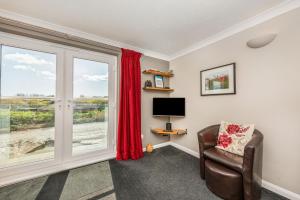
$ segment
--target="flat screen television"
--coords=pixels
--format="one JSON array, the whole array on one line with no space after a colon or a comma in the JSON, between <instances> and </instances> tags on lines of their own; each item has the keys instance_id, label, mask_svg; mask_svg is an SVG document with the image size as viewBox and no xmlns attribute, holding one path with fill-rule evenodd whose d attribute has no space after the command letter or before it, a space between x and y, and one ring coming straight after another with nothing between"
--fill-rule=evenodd
<instances>
[{"instance_id":1,"label":"flat screen television","mask_svg":"<svg viewBox=\"0 0 300 200\"><path fill-rule=\"evenodd\" d=\"M153 115L156 116L175 116L184 117L185 115L185 98L153 98Z\"/></svg>"}]
</instances>

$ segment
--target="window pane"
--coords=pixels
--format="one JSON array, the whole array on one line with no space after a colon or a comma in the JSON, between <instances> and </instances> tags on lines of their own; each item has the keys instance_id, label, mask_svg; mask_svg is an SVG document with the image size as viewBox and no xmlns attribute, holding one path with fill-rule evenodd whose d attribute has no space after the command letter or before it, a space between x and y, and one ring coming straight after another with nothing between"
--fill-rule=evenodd
<instances>
[{"instance_id":1,"label":"window pane","mask_svg":"<svg viewBox=\"0 0 300 200\"><path fill-rule=\"evenodd\" d=\"M52 54L6 46L2 46L1 59L1 71L0 122L0 163L4 165L17 164L25 162L31 162L43 159L53 159L54 155L54 134L55 130L54 126L55 110L54 105L56 78L56 55Z\"/></svg>"},{"instance_id":2,"label":"window pane","mask_svg":"<svg viewBox=\"0 0 300 200\"><path fill-rule=\"evenodd\" d=\"M75 58L73 66L74 68L73 80L74 84L73 89L74 106L73 111L73 154L79 154L87 151L91 151L105 149L107 148L108 113L108 64L99 62Z\"/></svg>"}]
</instances>

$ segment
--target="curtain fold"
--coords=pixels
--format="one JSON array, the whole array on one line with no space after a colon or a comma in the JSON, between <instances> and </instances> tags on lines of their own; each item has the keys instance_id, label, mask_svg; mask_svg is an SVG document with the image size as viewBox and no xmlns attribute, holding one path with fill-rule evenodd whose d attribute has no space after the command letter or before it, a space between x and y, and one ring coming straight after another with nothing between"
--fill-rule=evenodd
<instances>
[{"instance_id":1,"label":"curtain fold","mask_svg":"<svg viewBox=\"0 0 300 200\"><path fill-rule=\"evenodd\" d=\"M121 66L120 96L120 101L118 125L117 155L116 158L118 160L126 160L131 159L135 160L143 157L142 143L141 138L141 74L140 63L141 53L126 49L122 49Z\"/></svg>"}]
</instances>

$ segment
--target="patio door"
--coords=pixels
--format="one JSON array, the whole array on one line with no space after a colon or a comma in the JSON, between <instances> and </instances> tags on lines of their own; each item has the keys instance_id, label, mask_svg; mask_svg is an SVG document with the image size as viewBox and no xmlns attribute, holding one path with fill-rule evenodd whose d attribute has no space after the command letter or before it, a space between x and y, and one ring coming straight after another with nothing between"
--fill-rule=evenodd
<instances>
[{"instance_id":1,"label":"patio door","mask_svg":"<svg viewBox=\"0 0 300 200\"><path fill-rule=\"evenodd\" d=\"M93 157L104 153L113 151L114 147L114 136L113 132L114 128L115 120L114 114L115 110L115 60L110 56L93 52L85 51L74 52L70 51L67 54L66 87L66 114L65 141L67 141L65 148L65 155L67 160L82 160L82 158Z\"/></svg>"},{"instance_id":2,"label":"patio door","mask_svg":"<svg viewBox=\"0 0 300 200\"><path fill-rule=\"evenodd\" d=\"M62 121L63 111L63 89L61 88L63 71L62 65L63 59L63 52L55 48L44 48L40 46L27 43L22 43L22 45L17 41L1 38L0 51L0 71L1 69L0 78L0 169L5 171L7 176L12 172L16 173L20 168L25 166L50 165L61 162L61 158L62 129L63 125Z\"/></svg>"},{"instance_id":3,"label":"patio door","mask_svg":"<svg viewBox=\"0 0 300 200\"><path fill-rule=\"evenodd\" d=\"M0 186L35 177L107 159L113 157L115 153L115 105L116 57L109 55L54 44L8 34L0 33Z\"/></svg>"}]
</instances>

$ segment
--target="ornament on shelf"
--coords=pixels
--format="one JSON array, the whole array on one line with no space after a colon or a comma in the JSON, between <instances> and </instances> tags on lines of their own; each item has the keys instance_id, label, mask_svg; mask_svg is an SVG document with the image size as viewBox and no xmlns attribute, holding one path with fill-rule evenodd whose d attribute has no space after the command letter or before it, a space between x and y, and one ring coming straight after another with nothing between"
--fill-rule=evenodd
<instances>
[{"instance_id":1,"label":"ornament on shelf","mask_svg":"<svg viewBox=\"0 0 300 200\"><path fill-rule=\"evenodd\" d=\"M152 83L151 80L147 80L146 79L145 84L146 89L148 87L152 87Z\"/></svg>"}]
</instances>

